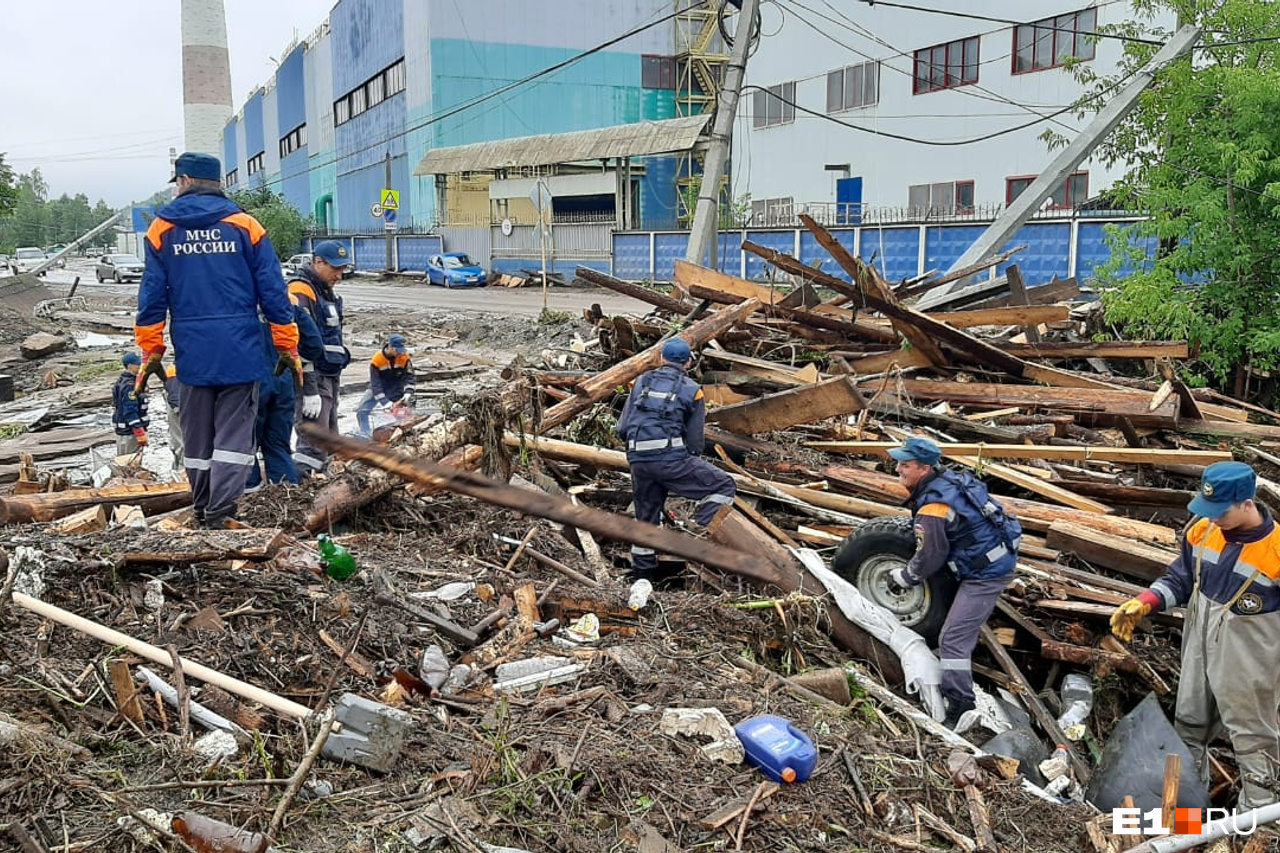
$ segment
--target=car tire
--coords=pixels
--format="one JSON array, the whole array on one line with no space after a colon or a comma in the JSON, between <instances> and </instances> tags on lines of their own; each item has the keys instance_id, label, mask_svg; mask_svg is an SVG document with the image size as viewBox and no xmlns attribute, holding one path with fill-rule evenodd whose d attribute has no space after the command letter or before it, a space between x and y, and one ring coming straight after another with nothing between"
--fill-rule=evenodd
<instances>
[{"instance_id":1,"label":"car tire","mask_svg":"<svg viewBox=\"0 0 1280 853\"><path fill-rule=\"evenodd\" d=\"M117 284L123 284L123 279L119 271L116 271L114 275L114 282Z\"/></svg>"},{"instance_id":2,"label":"car tire","mask_svg":"<svg viewBox=\"0 0 1280 853\"><path fill-rule=\"evenodd\" d=\"M101 271L95 271L95 276L98 283L100 284L104 283L104 280L100 272Z\"/></svg>"},{"instance_id":3,"label":"car tire","mask_svg":"<svg viewBox=\"0 0 1280 853\"><path fill-rule=\"evenodd\" d=\"M838 549L831 562L832 570L856 586L864 597L894 614L902 624L924 637L931 646L935 646L956 592L957 583L953 573L944 568L902 595L891 592L888 585L889 572L908 563L917 549L912 520L906 517L889 517L870 521L850 535Z\"/></svg>"}]
</instances>

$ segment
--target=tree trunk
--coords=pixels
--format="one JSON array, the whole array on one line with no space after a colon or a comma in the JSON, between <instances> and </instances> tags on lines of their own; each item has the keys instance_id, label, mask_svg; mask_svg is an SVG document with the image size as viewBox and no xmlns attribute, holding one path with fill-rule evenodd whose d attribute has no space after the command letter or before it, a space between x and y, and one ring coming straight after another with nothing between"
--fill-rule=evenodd
<instances>
[{"instance_id":1,"label":"tree trunk","mask_svg":"<svg viewBox=\"0 0 1280 853\"><path fill-rule=\"evenodd\" d=\"M147 515L157 514L190 505L192 499L189 486L185 483L171 484L130 484L97 489L80 489L60 492L10 496L0 499L0 524L14 524L51 521L97 505L112 506L127 504L140 506Z\"/></svg>"}]
</instances>

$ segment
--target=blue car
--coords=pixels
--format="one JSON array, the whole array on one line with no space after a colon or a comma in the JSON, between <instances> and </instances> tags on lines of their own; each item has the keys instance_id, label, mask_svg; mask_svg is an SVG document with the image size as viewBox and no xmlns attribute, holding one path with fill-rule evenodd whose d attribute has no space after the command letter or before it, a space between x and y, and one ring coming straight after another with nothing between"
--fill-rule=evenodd
<instances>
[{"instance_id":1,"label":"blue car","mask_svg":"<svg viewBox=\"0 0 1280 853\"><path fill-rule=\"evenodd\" d=\"M448 288L461 287L486 286L488 277L484 270L464 253L447 253L430 256L427 267L427 284L442 285Z\"/></svg>"}]
</instances>

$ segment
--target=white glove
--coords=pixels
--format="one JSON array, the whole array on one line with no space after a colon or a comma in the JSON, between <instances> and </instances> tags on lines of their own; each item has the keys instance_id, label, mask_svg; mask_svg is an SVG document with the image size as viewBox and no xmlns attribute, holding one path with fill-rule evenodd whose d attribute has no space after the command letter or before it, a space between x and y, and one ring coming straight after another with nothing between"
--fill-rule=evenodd
<instances>
[{"instance_id":1,"label":"white glove","mask_svg":"<svg viewBox=\"0 0 1280 853\"><path fill-rule=\"evenodd\" d=\"M916 585L918 581L910 575L906 566L902 566L891 570L887 579L891 591L905 591L911 587Z\"/></svg>"},{"instance_id":2,"label":"white glove","mask_svg":"<svg viewBox=\"0 0 1280 853\"><path fill-rule=\"evenodd\" d=\"M398 402L405 405L411 405L414 398L414 391L411 388L403 393Z\"/></svg>"},{"instance_id":3,"label":"white glove","mask_svg":"<svg viewBox=\"0 0 1280 853\"><path fill-rule=\"evenodd\" d=\"M303 397L302 412L303 418L309 420L313 420L319 417L321 411L322 397L318 395L306 395Z\"/></svg>"}]
</instances>

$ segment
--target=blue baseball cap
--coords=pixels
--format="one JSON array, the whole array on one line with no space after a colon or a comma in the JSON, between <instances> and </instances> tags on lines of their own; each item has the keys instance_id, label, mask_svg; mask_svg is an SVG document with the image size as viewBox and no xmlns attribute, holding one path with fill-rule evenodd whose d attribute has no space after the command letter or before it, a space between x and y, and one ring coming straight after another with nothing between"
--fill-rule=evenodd
<instances>
[{"instance_id":1,"label":"blue baseball cap","mask_svg":"<svg viewBox=\"0 0 1280 853\"><path fill-rule=\"evenodd\" d=\"M399 353L403 353L407 351L407 340L403 335L397 334L392 334L388 339L387 346Z\"/></svg>"},{"instance_id":2,"label":"blue baseball cap","mask_svg":"<svg viewBox=\"0 0 1280 853\"><path fill-rule=\"evenodd\" d=\"M313 251L314 257L320 258L333 267L343 267L351 264L350 254L345 246L340 241L322 241L315 245Z\"/></svg>"},{"instance_id":3,"label":"blue baseball cap","mask_svg":"<svg viewBox=\"0 0 1280 853\"><path fill-rule=\"evenodd\" d=\"M888 450L889 454L895 461L917 461L926 465L934 465L938 463L942 454L938 444L927 438L914 436L907 439L901 447Z\"/></svg>"},{"instance_id":4,"label":"blue baseball cap","mask_svg":"<svg viewBox=\"0 0 1280 853\"><path fill-rule=\"evenodd\" d=\"M1256 474L1250 466L1242 462L1229 461L1212 464L1204 470L1200 486L1196 495L1188 504L1188 509L1193 515L1214 519L1224 514L1232 505L1254 497L1256 493Z\"/></svg>"},{"instance_id":5,"label":"blue baseball cap","mask_svg":"<svg viewBox=\"0 0 1280 853\"><path fill-rule=\"evenodd\" d=\"M136 365L142 365L142 360L140 355L134 352L127 352L122 357L121 362L123 366Z\"/></svg>"},{"instance_id":6,"label":"blue baseball cap","mask_svg":"<svg viewBox=\"0 0 1280 853\"><path fill-rule=\"evenodd\" d=\"M174 174L169 183L175 183L178 177L185 176L195 179L218 181L222 181L222 171L220 159L212 155L198 152L184 152L175 160Z\"/></svg>"},{"instance_id":7,"label":"blue baseball cap","mask_svg":"<svg viewBox=\"0 0 1280 853\"><path fill-rule=\"evenodd\" d=\"M682 339L677 337L673 337L664 343L661 351L664 361L670 362L682 365L691 359L691 351L687 342Z\"/></svg>"}]
</instances>

